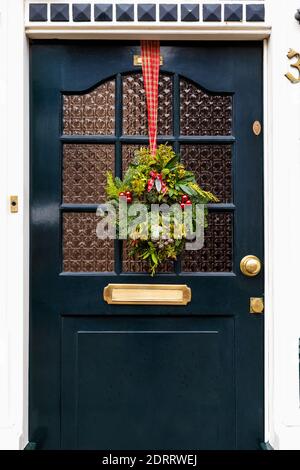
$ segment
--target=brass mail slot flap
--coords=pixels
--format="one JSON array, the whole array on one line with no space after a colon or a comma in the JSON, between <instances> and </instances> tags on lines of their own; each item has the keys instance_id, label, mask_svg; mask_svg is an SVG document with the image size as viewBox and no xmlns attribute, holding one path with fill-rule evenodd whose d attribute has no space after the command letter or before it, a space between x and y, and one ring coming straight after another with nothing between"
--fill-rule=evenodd
<instances>
[{"instance_id":1,"label":"brass mail slot flap","mask_svg":"<svg viewBox=\"0 0 300 470\"><path fill-rule=\"evenodd\" d=\"M191 289L185 285L163 285L141 284L110 284L104 288L103 296L105 301L109 304L125 304L148 305L187 305L191 300Z\"/></svg>"}]
</instances>

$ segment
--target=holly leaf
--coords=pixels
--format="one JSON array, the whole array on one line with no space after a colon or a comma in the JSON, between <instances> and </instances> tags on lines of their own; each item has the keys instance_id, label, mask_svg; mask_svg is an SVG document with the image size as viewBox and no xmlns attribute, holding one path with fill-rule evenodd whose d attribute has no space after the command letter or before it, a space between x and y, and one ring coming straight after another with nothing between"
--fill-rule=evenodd
<instances>
[{"instance_id":1,"label":"holly leaf","mask_svg":"<svg viewBox=\"0 0 300 470\"><path fill-rule=\"evenodd\" d=\"M195 178L194 175L188 175L186 176L180 180L180 183L182 183L195 182Z\"/></svg>"},{"instance_id":2,"label":"holly leaf","mask_svg":"<svg viewBox=\"0 0 300 470\"><path fill-rule=\"evenodd\" d=\"M187 185L183 184L179 184L180 189L185 193L191 196L193 196L197 194L196 191L195 191Z\"/></svg>"},{"instance_id":3,"label":"holly leaf","mask_svg":"<svg viewBox=\"0 0 300 470\"><path fill-rule=\"evenodd\" d=\"M177 164L179 160L177 155L175 155L165 166L166 169L173 169L176 164Z\"/></svg>"}]
</instances>

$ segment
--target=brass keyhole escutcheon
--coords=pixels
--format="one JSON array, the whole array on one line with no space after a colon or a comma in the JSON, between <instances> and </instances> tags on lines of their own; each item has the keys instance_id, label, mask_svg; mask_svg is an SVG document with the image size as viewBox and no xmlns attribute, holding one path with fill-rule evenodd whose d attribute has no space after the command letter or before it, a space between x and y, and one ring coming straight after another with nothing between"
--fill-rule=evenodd
<instances>
[{"instance_id":1,"label":"brass keyhole escutcheon","mask_svg":"<svg viewBox=\"0 0 300 470\"><path fill-rule=\"evenodd\" d=\"M260 273L261 269L261 261L256 256L252 255L247 255L241 260L240 265L241 272L246 276L249 277L254 277L258 275Z\"/></svg>"},{"instance_id":2,"label":"brass keyhole escutcheon","mask_svg":"<svg viewBox=\"0 0 300 470\"><path fill-rule=\"evenodd\" d=\"M250 313L257 314L262 314L264 311L264 302L263 298L256 298L252 297L251 299L250 297Z\"/></svg>"}]
</instances>

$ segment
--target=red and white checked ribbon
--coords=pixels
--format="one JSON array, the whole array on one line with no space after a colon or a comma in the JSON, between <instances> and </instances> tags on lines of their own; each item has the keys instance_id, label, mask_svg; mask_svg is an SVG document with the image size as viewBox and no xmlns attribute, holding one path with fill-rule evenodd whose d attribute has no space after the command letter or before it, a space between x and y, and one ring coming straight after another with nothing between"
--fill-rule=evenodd
<instances>
[{"instance_id":1,"label":"red and white checked ribbon","mask_svg":"<svg viewBox=\"0 0 300 470\"><path fill-rule=\"evenodd\" d=\"M147 103L148 123L149 144L151 153L151 155L155 155L157 146L157 128L158 106L158 84L159 78L160 56L160 45L159 41L141 41L142 70Z\"/></svg>"}]
</instances>

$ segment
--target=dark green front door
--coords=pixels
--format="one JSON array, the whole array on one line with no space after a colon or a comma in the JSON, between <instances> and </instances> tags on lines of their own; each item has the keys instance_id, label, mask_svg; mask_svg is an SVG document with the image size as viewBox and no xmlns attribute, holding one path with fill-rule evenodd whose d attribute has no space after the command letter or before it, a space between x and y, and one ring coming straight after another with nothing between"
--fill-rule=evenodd
<instances>
[{"instance_id":1,"label":"dark green front door","mask_svg":"<svg viewBox=\"0 0 300 470\"><path fill-rule=\"evenodd\" d=\"M188 168L196 172L201 185L219 196L220 203L209 207L209 227L206 232L204 248L198 252L186 252L175 265L166 265L154 279L148 276L142 263L128 258L126 246L118 242L101 241L96 238L96 207L104 198L106 172L111 169L121 176L138 145L148 144L145 98L140 68L133 66L133 56L140 53L138 43L98 42L34 42L31 48L31 261L30 374L30 440L37 442L40 449L257 449L263 438L264 406L263 368L264 358L263 335L264 315L249 314L249 297L263 297L263 273L250 279L241 273L239 263L245 255L253 254L263 260L263 137L253 133L253 121L262 121L262 43L162 43L163 64L159 83L159 141L172 144ZM186 306L119 306L105 304L102 291L108 283L188 284L192 291L192 301Z\"/></svg>"}]
</instances>

